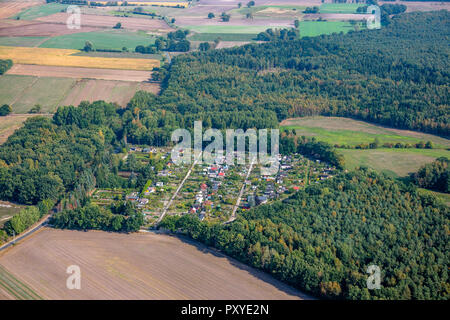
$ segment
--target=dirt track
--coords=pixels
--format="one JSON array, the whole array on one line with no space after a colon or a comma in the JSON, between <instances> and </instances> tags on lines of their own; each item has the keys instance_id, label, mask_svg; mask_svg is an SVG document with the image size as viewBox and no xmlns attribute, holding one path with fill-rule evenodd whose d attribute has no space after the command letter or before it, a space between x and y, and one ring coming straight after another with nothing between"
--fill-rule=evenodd
<instances>
[{"instance_id":1,"label":"dirt track","mask_svg":"<svg viewBox=\"0 0 450 320\"><path fill-rule=\"evenodd\" d=\"M204 247L169 236L150 233L140 234L119 234L93 231L85 232L44 229L35 235L3 253L0 257L0 264L8 271L35 291L38 295L48 299L290 299L309 298L297 291L275 280L266 274L257 271ZM68 276L65 271L69 265L78 265L81 270L81 290L67 290L66 283ZM6 294L0 291L0 297L7 298Z\"/></svg>"},{"instance_id":2,"label":"dirt track","mask_svg":"<svg viewBox=\"0 0 450 320\"><path fill-rule=\"evenodd\" d=\"M66 67L31 65L27 65L15 64L7 73L7 74L36 76L41 77L53 77L74 78L79 79L83 78L90 79L113 80L128 81L139 82L148 81L151 76L151 71L126 70L108 69L88 68Z\"/></svg>"}]
</instances>

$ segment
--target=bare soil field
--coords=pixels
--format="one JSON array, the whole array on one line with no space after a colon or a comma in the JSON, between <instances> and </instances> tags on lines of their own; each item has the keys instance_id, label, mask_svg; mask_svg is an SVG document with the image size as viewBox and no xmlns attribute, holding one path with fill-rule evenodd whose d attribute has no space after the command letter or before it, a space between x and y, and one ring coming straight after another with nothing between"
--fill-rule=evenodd
<instances>
[{"instance_id":1,"label":"bare soil field","mask_svg":"<svg viewBox=\"0 0 450 320\"><path fill-rule=\"evenodd\" d=\"M88 27L99 28L111 28L121 22L122 28L135 31L140 30L162 33L167 33L174 30L163 20L157 19L123 17L119 17L100 15L93 15L81 14L81 24L84 28ZM44 22L65 25L67 18L67 13L56 13L48 16L35 19ZM80 32L87 32L85 31L77 31Z\"/></svg>"},{"instance_id":2,"label":"bare soil field","mask_svg":"<svg viewBox=\"0 0 450 320\"><path fill-rule=\"evenodd\" d=\"M242 46L250 43L252 42L246 41L220 41L216 47L216 49L230 48L235 47Z\"/></svg>"},{"instance_id":3,"label":"bare soil field","mask_svg":"<svg viewBox=\"0 0 450 320\"><path fill-rule=\"evenodd\" d=\"M35 0L29 1L24 0L20 1L16 1L0 2L0 19L2 19L10 17L18 13L24 9L37 5L45 3L45 1L41 0Z\"/></svg>"},{"instance_id":4,"label":"bare soil field","mask_svg":"<svg viewBox=\"0 0 450 320\"><path fill-rule=\"evenodd\" d=\"M39 296L45 299L303 299L309 297L261 272L257 271L202 245L175 237L151 233L131 234L121 234L96 231L83 232L79 231L59 230L45 228L0 255L0 265L13 276L29 287ZM79 265L81 273L81 290L69 290L66 286L67 276L67 266ZM4 292L3 298L9 298ZM2 288L0 284L0 297Z\"/></svg>"},{"instance_id":5,"label":"bare soil field","mask_svg":"<svg viewBox=\"0 0 450 320\"><path fill-rule=\"evenodd\" d=\"M86 26L83 26L79 29L68 29L65 24L46 23L34 21L16 20L0 20L0 36L16 37L37 36L51 37L56 36L75 33L96 31L101 30L98 28Z\"/></svg>"},{"instance_id":6,"label":"bare soil field","mask_svg":"<svg viewBox=\"0 0 450 320\"><path fill-rule=\"evenodd\" d=\"M107 69L89 68L67 67L45 66L15 64L6 74L37 76L40 77L60 77L64 78L87 79L113 80L138 82L148 81L152 72L148 71L129 70Z\"/></svg>"},{"instance_id":7,"label":"bare soil field","mask_svg":"<svg viewBox=\"0 0 450 320\"><path fill-rule=\"evenodd\" d=\"M124 108L134 95L136 91L143 90L157 94L160 88L158 83L142 83L127 81L90 80L86 79L82 79L77 82L67 95L61 102L60 105L71 105L78 106L83 101L88 101L92 102L98 100L103 100L107 102L115 102Z\"/></svg>"}]
</instances>

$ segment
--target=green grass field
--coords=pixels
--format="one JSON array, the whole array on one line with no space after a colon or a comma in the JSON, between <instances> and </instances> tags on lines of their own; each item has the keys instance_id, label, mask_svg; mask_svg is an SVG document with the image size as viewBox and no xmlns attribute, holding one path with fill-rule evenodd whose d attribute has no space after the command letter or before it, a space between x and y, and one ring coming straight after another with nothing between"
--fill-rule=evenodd
<instances>
[{"instance_id":1,"label":"green grass field","mask_svg":"<svg viewBox=\"0 0 450 320\"><path fill-rule=\"evenodd\" d=\"M194 41L213 41L219 38L223 41L250 41L254 40L256 36L255 34L235 33L197 33L199 34L195 34L188 38L189 40Z\"/></svg>"},{"instance_id":2,"label":"green grass field","mask_svg":"<svg viewBox=\"0 0 450 320\"><path fill-rule=\"evenodd\" d=\"M48 3L50 4L46 4L38 6L32 7L21 12L12 18L15 18L20 17L21 20L32 20L38 18L47 16L60 12L64 10L64 12L69 5L70 4Z\"/></svg>"},{"instance_id":3,"label":"green grass field","mask_svg":"<svg viewBox=\"0 0 450 320\"><path fill-rule=\"evenodd\" d=\"M64 78L39 78L31 76L7 75L0 76L0 104L10 104L14 113L27 113L36 104L40 104L42 108L40 112L54 112L57 106L67 94L68 90L72 88L76 81L76 79Z\"/></svg>"},{"instance_id":4,"label":"green grass field","mask_svg":"<svg viewBox=\"0 0 450 320\"><path fill-rule=\"evenodd\" d=\"M41 112L47 113L51 113L55 111L59 104L66 96L68 92L76 83L76 79L66 78L53 78L48 77L44 78L38 78L31 87L26 89L12 106L14 113L27 113L36 103L42 106Z\"/></svg>"},{"instance_id":5,"label":"green grass field","mask_svg":"<svg viewBox=\"0 0 450 320\"><path fill-rule=\"evenodd\" d=\"M343 154L345 161L345 166L349 169L353 169L362 166L366 166L393 177L403 177L407 176L411 173L415 172L424 164L432 162L437 158L443 156L450 158L450 151L446 150L438 149L383 149L360 150L354 149L339 149L339 153Z\"/></svg>"},{"instance_id":6,"label":"green grass field","mask_svg":"<svg viewBox=\"0 0 450 320\"><path fill-rule=\"evenodd\" d=\"M254 35L264 31L270 28L275 29L273 28L278 28L282 29L287 27L277 26L270 26L272 27L264 26L245 26L229 25L223 24L225 25L211 25L213 26L208 25L188 26L184 27L185 29L202 34L252 34ZM233 41L238 41L237 39Z\"/></svg>"},{"instance_id":7,"label":"green grass field","mask_svg":"<svg viewBox=\"0 0 450 320\"><path fill-rule=\"evenodd\" d=\"M139 45L149 45L153 43L155 39L144 33L140 32L131 32L120 30L108 30L110 31L98 32L77 33L59 36L51 38L40 45L40 47L45 48L77 49L82 49L85 45L85 41L91 41L96 49L105 49L120 50L125 47L134 51L134 48Z\"/></svg>"},{"instance_id":8,"label":"green grass field","mask_svg":"<svg viewBox=\"0 0 450 320\"><path fill-rule=\"evenodd\" d=\"M333 144L354 146L358 144L372 142L377 138L381 144L386 142L393 143L399 142L415 144L421 141L432 141L434 145L434 149L422 149L410 148L406 149L388 148L382 148L365 150L357 149L337 149L345 157L345 166L350 169L365 165L394 177L403 177L408 175L409 173L417 171L421 165L431 162L436 158L444 156L450 158L450 140L433 135L417 132L387 128L365 122L347 118L329 117L316 117L308 117L285 120L280 126L283 129L295 130L297 136L303 136L314 137L319 141L324 141Z\"/></svg>"},{"instance_id":9,"label":"green grass field","mask_svg":"<svg viewBox=\"0 0 450 320\"><path fill-rule=\"evenodd\" d=\"M398 130L387 128L364 122L347 118L329 117L306 117L289 120L285 120L282 125L283 128L296 130L297 135L314 136L317 140L327 142L333 144L354 146L363 143L369 144L378 138L380 144L387 143L406 143L415 144L421 142L432 141L435 148L450 148L450 141L447 139L428 134L403 130Z\"/></svg>"},{"instance_id":10,"label":"green grass field","mask_svg":"<svg viewBox=\"0 0 450 320\"><path fill-rule=\"evenodd\" d=\"M355 29L349 22L343 21L300 21L299 30L300 28L300 36L303 37L309 36L308 37L318 36L324 34L329 34L342 32L346 33L347 32ZM362 25L359 25L359 28L362 29Z\"/></svg>"},{"instance_id":11,"label":"green grass field","mask_svg":"<svg viewBox=\"0 0 450 320\"><path fill-rule=\"evenodd\" d=\"M14 75L2 75L0 78L0 105L7 104L12 105L16 98L20 96L24 92L27 87L31 86L35 79L34 77ZM12 111L15 112L15 110Z\"/></svg>"},{"instance_id":12,"label":"green grass field","mask_svg":"<svg viewBox=\"0 0 450 320\"><path fill-rule=\"evenodd\" d=\"M30 47L34 47L40 44L43 40L47 39L47 37L0 37L0 46L9 46Z\"/></svg>"},{"instance_id":13,"label":"green grass field","mask_svg":"<svg viewBox=\"0 0 450 320\"><path fill-rule=\"evenodd\" d=\"M344 3L325 3L321 5L320 4L319 10L320 8L320 13L356 13L357 8L359 7L367 5L365 4Z\"/></svg>"}]
</instances>

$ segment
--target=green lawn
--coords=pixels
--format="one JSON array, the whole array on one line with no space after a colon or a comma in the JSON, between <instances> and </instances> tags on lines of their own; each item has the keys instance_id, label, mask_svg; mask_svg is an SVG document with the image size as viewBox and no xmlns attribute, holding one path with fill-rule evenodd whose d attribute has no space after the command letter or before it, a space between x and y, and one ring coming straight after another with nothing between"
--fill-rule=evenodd
<instances>
[{"instance_id":1,"label":"green lawn","mask_svg":"<svg viewBox=\"0 0 450 320\"><path fill-rule=\"evenodd\" d=\"M45 48L79 49L83 48L86 41L91 41L96 49L105 49L120 50L124 47L134 50L135 47L139 45L144 45L146 46L154 43L154 38L142 32L130 32L122 30L108 30L110 31L98 32L77 33L59 36L51 38L40 45L40 47Z\"/></svg>"},{"instance_id":2,"label":"green lawn","mask_svg":"<svg viewBox=\"0 0 450 320\"><path fill-rule=\"evenodd\" d=\"M261 32L265 31L269 28L273 29L278 28L282 29L287 27L277 26L246 26L228 25L224 22L223 25L209 25L188 26L184 27L184 28L194 32L205 34L208 33L219 34L217 33L228 34L257 34ZM237 41L239 40L234 40Z\"/></svg>"},{"instance_id":3,"label":"green lawn","mask_svg":"<svg viewBox=\"0 0 450 320\"><path fill-rule=\"evenodd\" d=\"M357 7L366 6L366 4L364 4L344 3L325 3L320 6L320 13L356 13Z\"/></svg>"},{"instance_id":4,"label":"green lawn","mask_svg":"<svg viewBox=\"0 0 450 320\"><path fill-rule=\"evenodd\" d=\"M329 34L343 32L345 33L351 30L356 30L349 22L343 21L300 21L299 30L300 28L300 36L303 37L309 36L310 37L316 36L324 34ZM362 29L362 25L359 25L359 28Z\"/></svg>"},{"instance_id":5,"label":"green lawn","mask_svg":"<svg viewBox=\"0 0 450 320\"><path fill-rule=\"evenodd\" d=\"M194 41L213 41L218 38L219 38L223 41L251 41L255 39L255 34L235 33L198 33L188 38L189 40Z\"/></svg>"},{"instance_id":6,"label":"green lawn","mask_svg":"<svg viewBox=\"0 0 450 320\"><path fill-rule=\"evenodd\" d=\"M48 3L50 4L46 4L38 6L32 7L21 12L14 17L12 18L20 17L21 20L32 20L38 18L47 16L60 12L64 10L64 12L69 5L70 4Z\"/></svg>"},{"instance_id":7,"label":"green lawn","mask_svg":"<svg viewBox=\"0 0 450 320\"><path fill-rule=\"evenodd\" d=\"M44 40L48 38L46 37L0 37L0 46L11 46L30 47L34 47Z\"/></svg>"}]
</instances>

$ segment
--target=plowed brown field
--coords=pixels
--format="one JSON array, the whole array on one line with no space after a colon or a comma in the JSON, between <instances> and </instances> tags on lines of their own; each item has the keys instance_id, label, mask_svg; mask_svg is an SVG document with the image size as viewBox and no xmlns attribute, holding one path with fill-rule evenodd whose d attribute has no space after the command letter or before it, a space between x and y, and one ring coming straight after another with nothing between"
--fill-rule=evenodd
<instances>
[{"instance_id":1,"label":"plowed brown field","mask_svg":"<svg viewBox=\"0 0 450 320\"><path fill-rule=\"evenodd\" d=\"M300 292L277 281L265 273L259 272L225 256L200 245L174 237L150 233L140 234L121 234L92 231L86 232L62 230L44 229L0 255L0 264L13 276L26 285L43 299L294 299L309 298ZM66 272L67 266L79 265L81 273L81 290L69 290L65 285L69 276ZM8 298L5 292L2 296L0 285L0 297Z\"/></svg>"}]
</instances>

